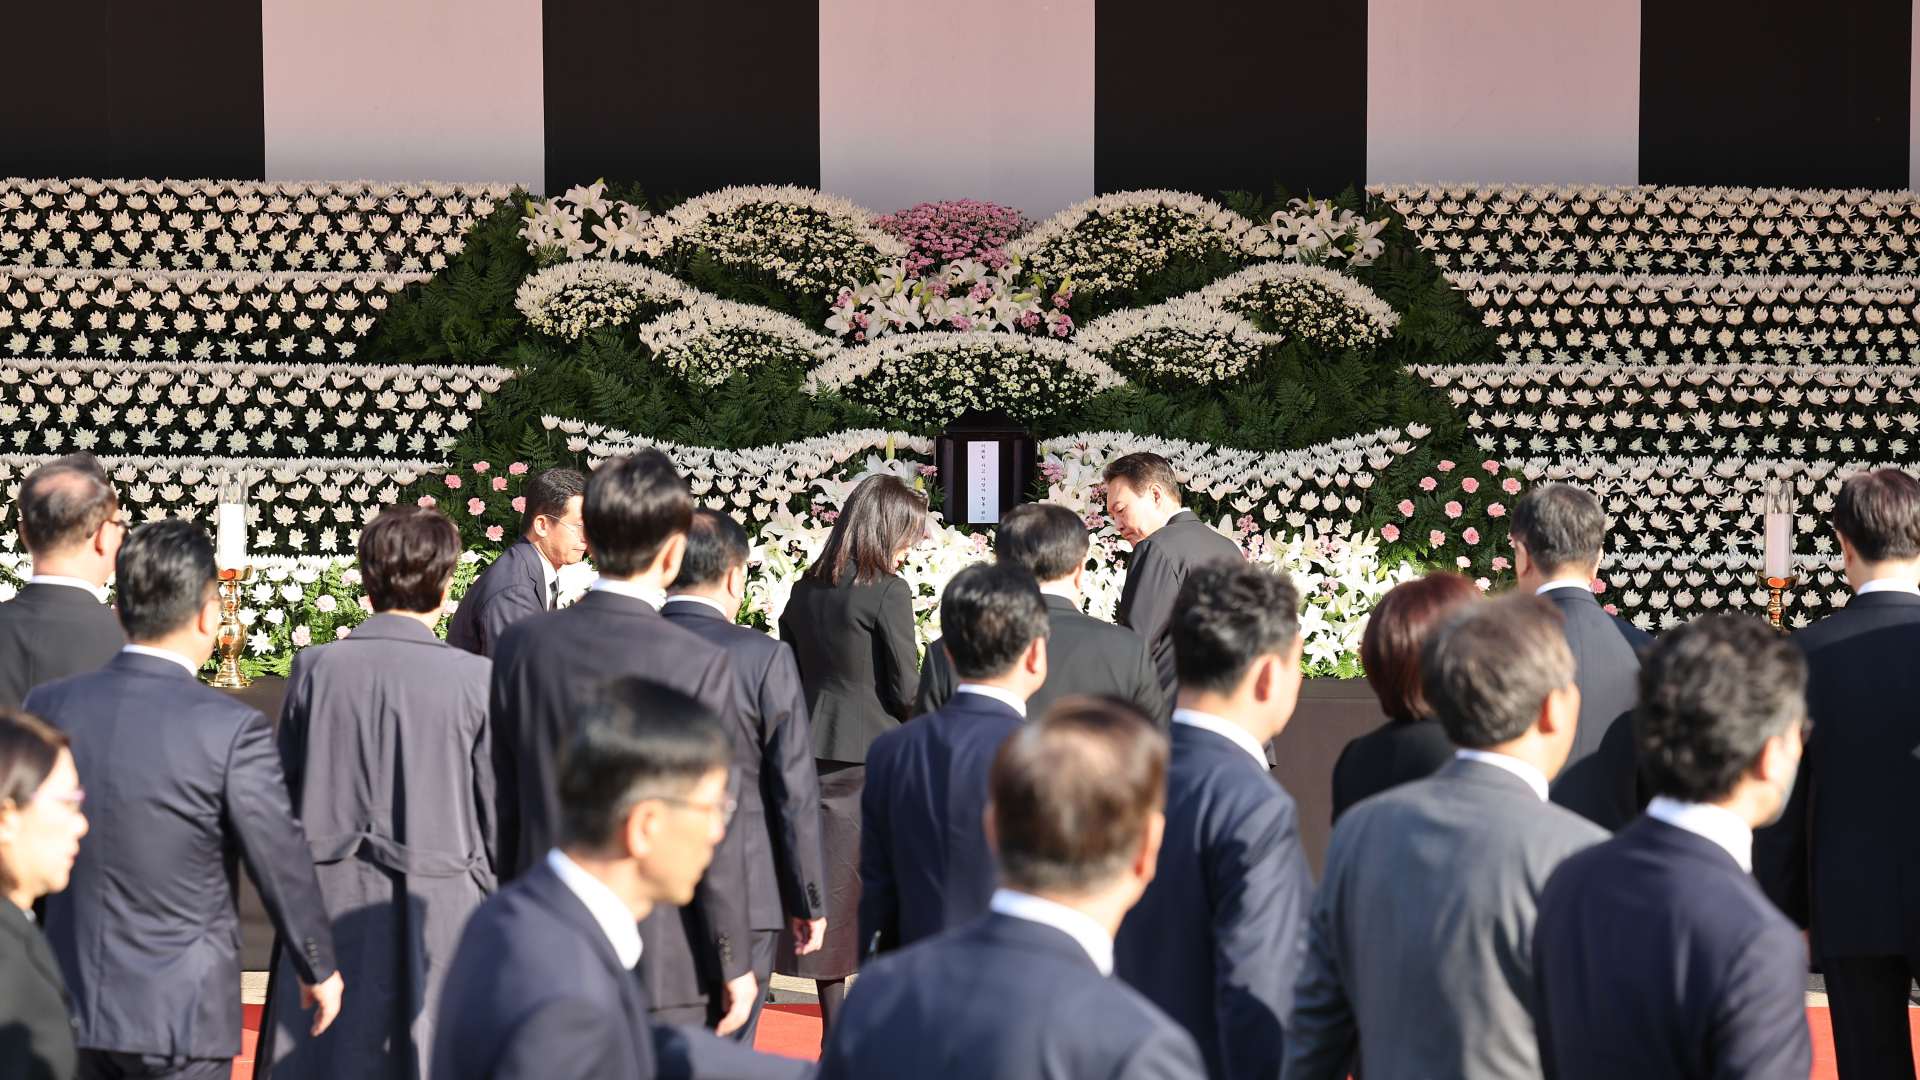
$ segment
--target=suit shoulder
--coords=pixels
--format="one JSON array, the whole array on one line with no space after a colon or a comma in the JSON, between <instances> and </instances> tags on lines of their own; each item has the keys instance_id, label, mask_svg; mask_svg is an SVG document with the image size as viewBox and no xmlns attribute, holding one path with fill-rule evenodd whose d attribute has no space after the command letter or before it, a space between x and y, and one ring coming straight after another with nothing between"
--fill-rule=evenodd
<instances>
[{"instance_id":1,"label":"suit shoulder","mask_svg":"<svg viewBox=\"0 0 1920 1080\"><path fill-rule=\"evenodd\" d=\"M1569 852L1582 850L1605 841L1612 833L1575 812L1548 800L1542 806L1542 813L1519 815L1515 818L1526 832L1544 838L1551 844Z\"/></svg>"},{"instance_id":2,"label":"suit shoulder","mask_svg":"<svg viewBox=\"0 0 1920 1080\"><path fill-rule=\"evenodd\" d=\"M1204 1075L1201 1055L1192 1035L1132 986L1117 978L1106 978L1089 971L1084 979L1076 978L1058 1000L1058 1013L1050 1028L1068 1037L1087 1040L1089 1050L1113 1060L1117 1067L1146 1053L1161 1054L1190 1064L1193 1077Z\"/></svg>"}]
</instances>

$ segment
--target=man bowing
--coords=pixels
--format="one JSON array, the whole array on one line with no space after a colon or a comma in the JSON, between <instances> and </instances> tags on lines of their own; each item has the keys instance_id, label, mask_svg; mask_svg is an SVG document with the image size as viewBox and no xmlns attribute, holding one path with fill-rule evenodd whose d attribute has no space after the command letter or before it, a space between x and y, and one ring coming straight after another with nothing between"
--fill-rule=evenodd
<instances>
[{"instance_id":1,"label":"man bowing","mask_svg":"<svg viewBox=\"0 0 1920 1080\"><path fill-rule=\"evenodd\" d=\"M585 478L574 469L556 468L538 474L525 490L521 540L508 548L472 583L456 609L449 626L447 640L452 645L478 655L493 657L503 632L516 621L557 607L560 568L582 561L587 555L582 513Z\"/></svg>"}]
</instances>

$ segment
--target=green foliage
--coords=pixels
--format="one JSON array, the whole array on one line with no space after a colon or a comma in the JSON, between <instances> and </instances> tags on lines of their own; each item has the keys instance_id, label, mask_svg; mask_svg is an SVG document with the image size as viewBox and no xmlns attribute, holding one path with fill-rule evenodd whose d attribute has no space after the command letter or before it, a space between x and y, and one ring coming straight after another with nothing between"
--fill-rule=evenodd
<instances>
[{"instance_id":1,"label":"green foliage","mask_svg":"<svg viewBox=\"0 0 1920 1080\"><path fill-rule=\"evenodd\" d=\"M526 331L523 318L514 306L514 295L522 280L537 267L518 234L527 194L518 188L487 218L474 224L466 234L464 250L449 261L448 267L429 281L410 286L391 301L362 354L372 363L500 363Z\"/></svg>"}]
</instances>

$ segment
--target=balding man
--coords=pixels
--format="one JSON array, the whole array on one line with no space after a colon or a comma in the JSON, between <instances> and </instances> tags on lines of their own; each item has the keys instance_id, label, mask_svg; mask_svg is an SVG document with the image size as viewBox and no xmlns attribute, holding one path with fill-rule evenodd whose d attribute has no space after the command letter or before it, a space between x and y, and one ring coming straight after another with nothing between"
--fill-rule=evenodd
<instances>
[{"instance_id":1,"label":"balding man","mask_svg":"<svg viewBox=\"0 0 1920 1080\"><path fill-rule=\"evenodd\" d=\"M17 707L34 686L100 668L126 643L123 632L107 602L107 586L126 528L116 497L97 461L89 454L77 454L47 462L27 477L19 491L15 524L34 566L29 581L12 600L0 604L0 708Z\"/></svg>"}]
</instances>

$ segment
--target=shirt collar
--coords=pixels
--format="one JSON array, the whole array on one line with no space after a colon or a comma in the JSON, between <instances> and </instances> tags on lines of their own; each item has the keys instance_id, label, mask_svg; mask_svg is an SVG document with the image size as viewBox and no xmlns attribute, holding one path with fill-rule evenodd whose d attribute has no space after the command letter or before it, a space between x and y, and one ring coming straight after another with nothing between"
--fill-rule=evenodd
<instances>
[{"instance_id":1,"label":"shirt collar","mask_svg":"<svg viewBox=\"0 0 1920 1080\"><path fill-rule=\"evenodd\" d=\"M1172 714L1171 721L1211 732L1228 739L1255 759L1264 771L1269 767L1264 747L1242 727L1216 715L1186 708L1176 708Z\"/></svg>"},{"instance_id":2,"label":"shirt collar","mask_svg":"<svg viewBox=\"0 0 1920 1080\"><path fill-rule=\"evenodd\" d=\"M198 668L190 659L183 655L172 651L144 645L130 643L122 646L122 652L168 660L180 666L191 676L196 675Z\"/></svg>"},{"instance_id":3,"label":"shirt collar","mask_svg":"<svg viewBox=\"0 0 1920 1080\"><path fill-rule=\"evenodd\" d=\"M1576 589L1591 595L1592 591L1590 581L1576 578L1556 578L1546 582L1536 589L1535 596L1542 596L1551 591L1565 588Z\"/></svg>"},{"instance_id":4,"label":"shirt collar","mask_svg":"<svg viewBox=\"0 0 1920 1080\"><path fill-rule=\"evenodd\" d=\"M1879 578L1866 582L1855 592L1856 596L1880 592L1894 592L1920 595L1920 585L1904 579L1890 578Z\"/></svg>"},{"instance_id":5,"label":"shirt collar","mask_svg":"<svg viewBox=\"0 0 1920 1080\"><path fill-rule=\"evenodd\" d=\"M961 683L955 687L955 693L968 693L990 698L999 701L1016 711L1024 719L1027 715L1027 706L1025 700L1002 688L973 683Z\"/></svg>"},{"instance_id":6,"label":"shirt collar","mask_svg":"<svg viewBox=\"0 0 1920 1080\"><path fill-rule=\"evenodd\" d=\"M1502 769L1524 780L1543 802L1549 798L1549 784L1545 775L1533 765L1512 756L1481 750L1461 748L1455 751L1456 759L1478 762Z\"/></svg>"},{"instance_id":7,"label":"shirt collar","mask_svg":"<svg viewBox=\"0 0 1920 1080\"><path fill-rule=\"evenodd\" d=\"M102 605L108 602L108 591L104 588L86 580L68 576L35 574L29 578L26 584L33 585L52 585L70 587L80 589L95 597Z\"/></svg>"},{"instance_id":8,"label":"shirt collar","mask_svg":"<svg viewBox=\"0 0 1920 1080\"><path fill-rule=\"evenodd\" d=\"M589 591L607 592L643 601L647 603L656 610L663 606L667 598L664 592L654 588L629 581L610 579L604 576L595 580Z\"/></svg>"},{"instance_id":9,"label":"shirt collar","mask_svg":"<svg viewBox=\"0 0 1920 1080\"><path fill-rule=\"evenodd\" d=\"M669 594L664 603L690 602L705 605L721 615L730 622L734 620L734 616L728 612L722 604L706 596L690 593Z\"/></svg>"},{"instance_id":10,"label":"shirt collar","mask_svg":"<svg viewBox=\"0 0 1920 1080\"><path fill-rule=\"evenodd\" d=\"M1745 872L1752 872L1753 833L1749 824L1727 809L1709 804L1685 802L1665 796L1655 796L1645 809L1648 816L1706 839L1726 851Z\"/></svg>"},{"instance_id":11,"label":"shirt collar","mask_svg":"<svg viewBox=\"0 0 1920 1080\"><path fill-rule=\"evenodd\" d=\"M1090 916L1074 908L1034 895L1000 887L992 895L989 906L991 911L1005 916L1048 926L1067 934L1083 949L1103 976L1112 974L1114 963L1114 943L1111 934Z\"/></svg>"},{"instance_id":12,"label":"shirt collar","mask_svg":"<svg viewBox=\"0 0 1920 1080\"><path fill-rule=\"evenodd\" d=\"M631 911L608 886L589 873L556 847L548 852L547 864L565 886L582 902L608 939L623 967L631 969L640 961L643 945L638 924Z\"/></svg>"}]
</instances>

